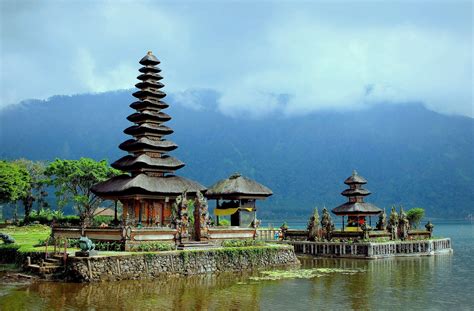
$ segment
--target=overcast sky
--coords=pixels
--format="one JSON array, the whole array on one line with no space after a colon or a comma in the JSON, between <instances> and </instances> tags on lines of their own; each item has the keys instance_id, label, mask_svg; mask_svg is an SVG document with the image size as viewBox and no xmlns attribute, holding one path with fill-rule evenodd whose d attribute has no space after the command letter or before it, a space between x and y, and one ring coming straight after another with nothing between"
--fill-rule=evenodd
<instances>
[{"instance_id":1,"label":"overcast sky","mask_svg":"<svg viewBox=\"0 0 474 311\"><path fill-rule=\"evenodd\" d=\"M1 0L1 87L0 108L30 98L44 99L57 94L74 94L131 88L136 82L138 60L150 49L161 60L166 93L178 93L183 102L193 103L192 89L215 89L220 93L219 108L226 113L243 113L258 116L277 110L289 115L322 109L352 109L382 102L422 102L429 108L439 112L473 116L472 90L473 86L472 41L472 1L336 1L314 2L282 1L234 1L223 4L224 1L169 1L41 1Z\"/></svg>"}]
</instances>

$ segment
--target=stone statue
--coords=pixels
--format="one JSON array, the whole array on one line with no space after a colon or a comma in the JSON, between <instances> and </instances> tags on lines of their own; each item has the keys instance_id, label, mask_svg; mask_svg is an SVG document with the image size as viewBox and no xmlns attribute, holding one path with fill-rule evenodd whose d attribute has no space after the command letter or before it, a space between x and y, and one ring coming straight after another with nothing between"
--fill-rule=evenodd
<instances>
[{"instance_id":1,"label":"stone statue","mask_svg":"<svg viewBox=\"0 0 474 311\"><path fill-rule=\"evenodd\" d=\"M79 240L79 246L81 250L75 253L76 258L77 257L86 257L95 256L99 253L95 250L95 244L88 238L84 236L81 236Z\"/></svg>"},{"instance_id":2,"label":"stone statue","mask_svg":"<svg viewBox=\"0 0 474 311\"><path fill-rule=\"evenodd\" d=\"M369 233L372 228L365 222L364 222L361 227L361 228L363 232L363 238L364 240L368 240L370 238Z\"/></svg>"},{"instance_id":3,"label":"stone statue","mask_svg":"<svg viewBox=\"0 0 474 311\"><path fill-rule=\"evenodd\" d=\"M433 234L434 225L430 222L432 221L428 221L428 222L425 226L426 230L430 233L430 239L432 236L432 232Z\"/></svg>"},{"instance_id":4,"label":"stone statue","mask_svg":"<svg viewBox=\"0 0 474 311\"><path fill-rule=\"evenodd\" d=\"M90 251L95 249L95 245L89 238L82 236L79 240L79 246L81 250L81 251L85 252Z\"/></svg>"},{"instance_id":5,"label":"stone statue","mask_svg":"<svg viewBox=\"0 0 474 311\"><path fill-rule=\"evenodd\" d=\"M392 240L396 240L398 237L398 214L396 211L395 206L392 206L391 212L389 220L389 229L391 234L391 238Z\"/></svg>"},{"instance_id":6,"label":"stone statue","mask_svg":"<svg viewBox=\"0 0 474 311\"><path fill-rule=\"evenodd\" d=\"M3 242L5 244L11 244L15 243L15 242L14 238L7 234L1 233L0 234L0 238Z\"/></svg>"},{"instance_id":7,"label":"stone statue","mask_svg":"<svg viewBox=\"0 0 474 311\"><path fill-rule=\"evenodd\" d=\"M402 207L400 208L399 221L399 235L401 240L405 240L408 238L409 222L408 218Z\"/></svg>"},{"instance_id":8,"label":"stone statue","mask_svg":"<svg viewBox=\"0 0 474 311\"><path fill-rule=\"evenodd\" d=\"M382 213L379 214L379 219L376 225L377 230L386 230L387 225L386 220L386 215L385 208Z\"/></svg>"},{"instance_id":9,"label":"stone statue","mask_svg":"<svg viewBox=\"0 0 474 311\"><path fill-rule=\"evenodd\" d=\"M327 241L331 240L332 235L332 231L333 233L335 227L333 223L330 215L325 206L323 209L323 213L321 221L322 228L325 232L325 237Z\"/></svg>"},{"instance_id":10,"label":"stone statue","mask_svg":"<svg viewBox=\"0 0 474 311\"><path fill-rule=\"evenodd\" d=\"M195 205L194 203L195 211L195 221L199 221L200 227L200 232L199 237L202 238L209 238L209 228L211 224L211 221L209 217L208 206L208 201L200 191L198 191L195 200ZM198 216L198 219L196 219L196 216Z\"/></svg>"},{"instance_id":11,"label":"stone statue","mask_svg":"<svg viewBox=\"0 0 474 311\"><path fill-rule=\"evenodd\" d=\"M175 214L173 217L175 217L173 222L177 230L178 230L177 235L177 239L180 241L185 240L189 238L189 221L187 196L187 192L185 190L181 195L177 197L173 205L173 209Z\"/></svg>"},{"instance_id":12,"label":"stone statue","mask_svg":"<svg viewBox=\"0 0 474 311\"><path fill-rule=\"evenodd\" d=\"M317 207L316 209L315 207L313 215L310 217L307 228L308 232L308 240L311 241L317 241L319 237L319 215Z\"/></svg>"}]
</instances>

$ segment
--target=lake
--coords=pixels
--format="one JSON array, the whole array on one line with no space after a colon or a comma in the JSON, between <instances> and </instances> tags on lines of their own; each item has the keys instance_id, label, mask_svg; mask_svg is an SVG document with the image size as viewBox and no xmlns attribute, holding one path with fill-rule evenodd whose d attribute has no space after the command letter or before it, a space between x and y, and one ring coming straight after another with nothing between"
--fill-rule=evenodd
<instances>
[{"instance_id":1,"label":"lake","mask_svg":"<svg viewBox=\"0 0 474 311\"><path fill-rule=\"evenodd\" d=\"M366 261L362 260L301 258L302 264L298 271L289 271L282 277L275 277L275 280L266 280L266 273L259 272L196 276L184 278L175 277L152 280L115 282L111 283L87 284L40 282L24 285L14 283L0 284L0 310L315 310L324 309L335 310L350 309L397 310L401 309L414 310L474 310L474 224L469 222L446 222L436 224L434 236L451 237L453 242L454 254L417 258L403 258Z\"/></svg>"}]
</instances>

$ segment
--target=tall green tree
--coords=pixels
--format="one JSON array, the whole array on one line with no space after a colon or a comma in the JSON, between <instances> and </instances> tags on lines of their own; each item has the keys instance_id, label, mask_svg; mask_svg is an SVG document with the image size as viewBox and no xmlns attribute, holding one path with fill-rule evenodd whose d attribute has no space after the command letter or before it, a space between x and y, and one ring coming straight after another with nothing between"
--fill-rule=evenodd
<instances>
[{"instance_id":1,"label":"tall green tree","mask_svg":"<svg viewBox=\"0 0 474 311\"><path fill-rule=\"evenodd\" d=\"M33 161L22 158L13 162L27 172L29 176L29 184L26 190L23 194L19 199L22 201L24 209L24 222L29 223L30 214L33 208L33 205L35 201L39 202L41 206L38 207L38 210L43 207L45 202L44 198L46 193L45 188L47 180L46 176L44 175L46 167L45 162L37 161Z\"/></svg>"},{"instance_id":2,"label":"tall green tree","mask_svg":"<svg viewBox=\"0 0 474 311\"><path fill-rule=\"evenodd\" d=\"M91 192L90 188L97 183L120 174L121 172L110 167L106 160L98 161L88 158L81 158L78 160L69 160L57 159L48 165L44 174L50 178L49 183L55 186L56 192L56 196L58 200L58 206L62 208L69 203L72 203L77 210L83 224L86 226L90 225L93 217L102 200Z\"/></svg>"},{"instance_id":3,"label":"tall green tree","mask_svg":"<svg viewBox=\"0 0 474 311\"><path fill-rule=\"evenodd\" d=\"M15 202L25 195L30 183L30 178L28 172L22 167L15 163L5 161L1 160L0 163L0 203L11 203Z\"/></svg>"},{"instance_id":4,"label":"tall green tree","mask_svg":"<svg viewBox=\"0 0 474 311\"><path fill-rule=\"evenodd\" d=\"M1 160L0 163L0 204L11 203L15 203L15 218L16 220L17 207L16 203L19 199L25 195L29 186L30 182L30 178L28 172L22 167L14 163ZM2 212L3 214L3 207Z\"/></svg>"},{"instance_id":5,"label":"tall green tree","mask_svg":"<svg viewBox=\"0 0 474 311\"><path fill-rule=\"evenodd\" d=\"M425 214L425 210L422 208L416 207L418 208L413 208L407 211L406 213L410 226L417 229L421 221Z\"/></svg>"}]
</instances>

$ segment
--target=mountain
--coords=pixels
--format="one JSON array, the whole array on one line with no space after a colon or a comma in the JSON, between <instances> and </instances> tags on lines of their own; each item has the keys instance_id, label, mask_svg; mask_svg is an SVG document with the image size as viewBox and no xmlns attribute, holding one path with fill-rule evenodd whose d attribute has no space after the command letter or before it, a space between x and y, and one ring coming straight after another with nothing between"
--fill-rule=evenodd
<instances>
[{"instance_id":1,"label":"mountain","mask_svg":"<svg viewBox=\"0 0 474 311\"><path fill-rule=\"evenodd\" d=\"M180 146L173 154L188 164L179 174L209 185L238 171L270 187L275 195L260 205L259 216L269 218L308 217L313 207L326 205L329 209L346 201L339 193L346 188L342 181L355 169L368 180L367 188L373 192L367 200L383 208L389 208L393 204L402 204L405 208L424 207L430 217L459 218L474 213L474 119L466 117L442 115L426 109L420 104L390 105L374 105L364 110L350 111L321 111L302 116L286 117L275 113L260 119L225 116L217 108L218 94L211 90L194 92L194 106L184 105L173 95L166 98L171 107L165 111L173 117L168 125L176 131L170 138ZM57 157L70 159L84 157L114 161L124 154L117 146L127 138L122 132L129 124L125 117L133 112L128 106L133 100L130 90L93 94L53 97L46 101L30 100L0 110L0 158L16 158L23 157L35 160L52 160Z\"/></svg>"}]
</instances>

